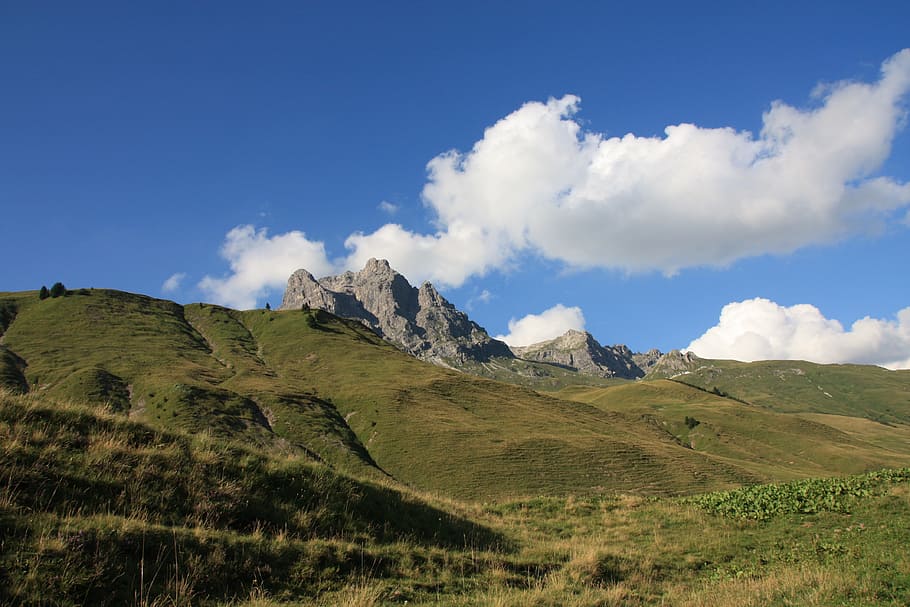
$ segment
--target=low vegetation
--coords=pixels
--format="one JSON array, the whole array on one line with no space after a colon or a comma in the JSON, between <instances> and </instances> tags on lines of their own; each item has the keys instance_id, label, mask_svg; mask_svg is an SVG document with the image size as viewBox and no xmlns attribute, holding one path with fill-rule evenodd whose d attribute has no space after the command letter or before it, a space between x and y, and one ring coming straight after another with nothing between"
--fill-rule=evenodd
<instances>
[{"instance_id":1,"label":"low vegetation","mask_svg":"<svg viewBox=\"0 0 910 607\"><path fill-rule=\"evenodd\" d=\"M38 298L38 292L0 294L0 605L390 606L394 605L593 606L910 605L910 443L906 375L869 374L864 403L856 369L828 369L820 400L760 397L760 380L744 379L741 392L714 373L703 387L663 379L587 386L552 377L555 393L541 393L428 365L399 352L362 326L315 310L242 312L204 304L186 306L118 291L75 289L60 297ZM768 394L816 372L804 367L764 385Z\"/></svg>"},{"instance_id":2,"label":"low vegetation","mask_svg":"<svg viewBox=\"0 0 910 607\"><path fill-rule=\"evenodd\" d=\"M784 413L824 413L866 418L885 424L910 424L910 370L893 371L871 365L831 364L824 365L801 361L759 361L750 363L722 360L699 359L690 372L676 375L674 380L732 399Z\"/></svg>"},{"instance_id":3,"label":"low vegetation","mask_svg":"<svg viewBox=\"0 0 910 607\"><path fill-rule=\"evenodd\" d=\"M691 498L688 501L712 513L732 518L759 520L767 520L783 514L813 514L821 512L832 512L849 513L858 499L874 495L895 483L910 481L910 468L876 471L862 475L844 478L808 479L782 484L755 485L736 490L710 493Z\"/></svg>"},{"instance_id":4,"label":"low vegetation","mask_svg":"<svg viewBox=\"0 0 910 607\"><path fill-rule=\"evenodd\" d=\"M454 501L415 492L390 481L380 482L341 475L324 464L289 454L279 456L206 435L165 432L97 408L57 402L30 395L0 394L0 603L15 605L355 605L561 605L580 607L611 605L906 605L910 599L910 557L903 548L910 542L910 470L885 471L849 478L804 481L684 498L652 498L608 492L596 495L522 498L483 503Z\"/></svg>"}]
</instances>

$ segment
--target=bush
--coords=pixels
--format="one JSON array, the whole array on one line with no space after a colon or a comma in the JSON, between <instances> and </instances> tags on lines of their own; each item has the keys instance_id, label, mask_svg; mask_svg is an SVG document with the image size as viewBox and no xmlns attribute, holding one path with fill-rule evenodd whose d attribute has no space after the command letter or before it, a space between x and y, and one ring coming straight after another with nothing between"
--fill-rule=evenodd
<instances>
[{"instance_id":1,"label":"bush","mask_svg":"<svg viewBox=\"0 0 910 607\"><path fill-rule=\"evenodd\" d=\"M65 286L60 282L56 282L51 288L49 293L51 297L57 298L55 297L65 296L67 292Z\"/></svg>"},{"instance_id":2,"label":"bush","mask_svg":"<svg viewBox=\"0 0 910 607\"><path fill-rule=\"evenodd\" d=\"M42 285L42 286L39 292L39 300L43 300L49 297L50 293L46 286Z\"/></svg>"}]
</instances>

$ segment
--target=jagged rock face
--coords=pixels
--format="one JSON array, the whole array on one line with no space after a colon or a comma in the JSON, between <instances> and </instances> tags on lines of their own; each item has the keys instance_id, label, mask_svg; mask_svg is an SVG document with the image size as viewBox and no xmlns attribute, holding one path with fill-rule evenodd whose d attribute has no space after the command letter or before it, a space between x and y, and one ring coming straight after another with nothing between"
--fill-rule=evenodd
<instances>
[{"instance_id":1,"label":"jagged rock face","mask_svg":"<svg viewBox=\"0 0 910 607\"><path fill-rule=\"evenodd\" d=\"M419 358L444 365L463 363L467 360L485 361L494 356L512 357L512 353L504 343L491 338L484 329L475 323L438 293L430 283L425 283L418 289L410 285L406 278L391 268L386 260L370 259L363 270L317 280L306 270L298 270L290 277L280 309L299 309L304 306L323 309L338 316L359 320L386 339Z\"/></svg>"},{"instance_id":2,"label":"jagged rock face","mask_svg":"<svg viewBox=\"0 0 910 607\"><path fill-rule=\"evenodd\" d=\"M702 360L694 354L690 352L682 352L679 350L673 350L663 355L649 370L648 373L648 378L665 378L672 377L694 371L703 364Z\"/></svg>"},{"instance_id":3,"label":"jagged rock face","mask_svg":"<svg viewBox=\"0 0 910 607\"><path fill-rule=\"evenodd\" d=\"M528 346L512 348L513 352L522 359L555 364L574 369L583 374L609 378L613 377L631 379L642 377L645 373L635 361L633 353L624 345L605 347L598 343L591 334L583 331L570 330L565 334L555 339Z\"/></svg>"},{"instance_id":4,"label":"jagged rock face","mask_svg":"<svg viewBox=\"0 0 910 607\"><path fill-rule=\"evenodd\" d=\"M636 353L632 355L633 361L647 374L652 369L664 354L658 349L652 349L644 353Z\"/></svg>"}]
</instances>

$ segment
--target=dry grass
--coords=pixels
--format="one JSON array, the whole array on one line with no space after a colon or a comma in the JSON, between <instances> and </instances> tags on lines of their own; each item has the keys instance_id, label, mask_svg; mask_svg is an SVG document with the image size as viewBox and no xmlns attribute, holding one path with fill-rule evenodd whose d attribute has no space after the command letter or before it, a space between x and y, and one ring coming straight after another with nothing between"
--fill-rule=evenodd
<instances>
[{"instance_id":1,"label":"dry grass","mask_svg":"<svg viewBox=\"0 0 910 607\"><path fill-rule=\"evenodd\" d=\"M769 605L798 605L806 607L827 607L836 603L839 598L853 594L864 594L860 588L855 572L843 568L833 569L829 567L804 565L767 571L755 577L704 582L695 588L678 589L673 593L673 604L682 607L765 607Z\"/></svg>"}]
</instances>

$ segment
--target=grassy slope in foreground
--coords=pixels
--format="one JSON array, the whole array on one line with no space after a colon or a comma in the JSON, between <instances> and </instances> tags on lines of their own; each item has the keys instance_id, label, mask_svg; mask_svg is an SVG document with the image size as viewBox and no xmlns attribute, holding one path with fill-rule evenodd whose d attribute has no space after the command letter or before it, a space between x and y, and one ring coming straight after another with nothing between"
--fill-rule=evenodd
<instances>
[{"instance_id":1,"label":"grassy slope in foreground","mask_svg":"<svg viewBox=\"0 0 910 607\"><path fill-rule=\"evenodd\" d=\"M208 436L164 431L83 405L64 404L36 395L14 395L0 390L0 566L0 604L145 605L155 596L170 596L180 604L248 594L254 585L300 597L337 587L350 572L392 574L407 561L451 550L453 558L468 547L484 550L504 546L501 535L390 485L355 480L297 455L278 456Z\"/></svg>"},{"instance_id":2,"label":"grassy slope in foreground","mask_svg":"<svg viewBox=\"0 0 910 607\"><path fill-rule=\"evenodd\" d=\"M61 404L40 395L0 395L0 506L0 604L189 605L249 607L422 605L438 607L556 605L567 607L639 606L738 607L777 605L905 605L910 603L910 560L904 548L910 541L910 469L853 478L803 482L687 499L650 499L616 494L536 498L482 505L444 504L388 484L357 481L299 457L279 457L212 437L163 431L88 406Z\"/></svg>"}]
</instances>

